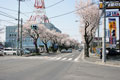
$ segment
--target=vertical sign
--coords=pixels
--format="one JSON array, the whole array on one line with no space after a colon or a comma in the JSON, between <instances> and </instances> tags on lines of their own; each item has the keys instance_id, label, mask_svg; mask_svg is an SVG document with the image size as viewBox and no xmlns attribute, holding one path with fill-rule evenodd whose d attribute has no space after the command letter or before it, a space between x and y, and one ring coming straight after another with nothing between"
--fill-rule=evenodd
<instances>
[{"instance_id":1,"label":"vertical sign","mask_svg":"<svg viewBox=\"0 0 120 80\"><path fill-rule=\"evenodd\" d=\"M109 29L110 35L109 40L110 44L116 44L116 19L114 18L110 18L108 19L109 21Z\"/></svg>"}]
</instances>

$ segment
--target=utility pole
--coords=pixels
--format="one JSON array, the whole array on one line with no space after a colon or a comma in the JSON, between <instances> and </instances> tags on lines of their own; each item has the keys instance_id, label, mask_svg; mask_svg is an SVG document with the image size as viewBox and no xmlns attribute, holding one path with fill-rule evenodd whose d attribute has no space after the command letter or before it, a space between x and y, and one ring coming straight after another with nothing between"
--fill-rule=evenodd
<instances>
[{"instance_id":1,"label":"utility pole","mask_svg":"<svg viewBox=\"0 0 120 80\"><path fill-rule=\"evenodd\" d=\"M20 40L19 33L20 35L19 31L20 25L19 21L20 23L20 1L26 1L24 0L18 0L18 28L17 41L17 54L19 54L19 50L20 44L19 45Z\"/></svg>"},{"instance_id":2,"label":"utility pole","mask_svg":"<svg viewBox=\"0 0 120 80\"><path fill-rule=\"evenodd\" d=\"M18 29L17 42L17 54L19 54L19 27L20 15L20 0L18 0Z\"/></svg>"},{"instance_id":3,"label":"utility pole","mask_svg":"<svg viewBox=\"0 0 120 80\"><path fill-rule=\"evenodd\" d=\"M21 17L21 34L20 45L20 51L22 57L22 38L23 26L23 19Z\"/></svg>"},{"instance_id":4,"label":"utility pole","mask_svg":"<svg viewBox=\"0 0 120 80\"><path fill-rule=\"evenodd\" d=\"M105 63L106 61L106 1L104 0L103 5L104 3L104 30L103 28L104 34L103 39L103 43L102 56L102 62Z\"/></svg>"}]
</instances>

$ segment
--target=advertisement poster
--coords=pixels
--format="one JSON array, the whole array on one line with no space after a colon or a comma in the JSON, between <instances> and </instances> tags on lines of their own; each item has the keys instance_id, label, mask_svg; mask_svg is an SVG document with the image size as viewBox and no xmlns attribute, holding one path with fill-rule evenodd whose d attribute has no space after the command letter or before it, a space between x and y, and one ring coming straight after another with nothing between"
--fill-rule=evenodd
<instances>
[{"instance_id":1,"label":"advertisement poster","mask_svg":"<svg viewBox=\"0 0 120 80\"><path fill-rule=\"evenodd\" d=\"M109 40L110 44L116 44L116 19L114 18L110 18L108 19L109 21L109 31L110 35Z\"/></svg>"}]
</instances>

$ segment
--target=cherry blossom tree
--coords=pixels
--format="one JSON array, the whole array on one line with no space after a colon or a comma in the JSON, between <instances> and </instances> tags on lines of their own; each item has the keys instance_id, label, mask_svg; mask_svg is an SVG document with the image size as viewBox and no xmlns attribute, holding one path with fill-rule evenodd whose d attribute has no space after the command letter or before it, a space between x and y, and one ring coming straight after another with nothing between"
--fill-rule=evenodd
<instances>
[{"instance_id":1,"label":"cherry blossom tree","mask_svg":"<svg viewBox=\"0 0 120 80\"><path fill-rule=\"evenodd\" d=\"M100 17L99 9L97 5L92 3L92 1L91 0L83 1L85 0L80 0L80 1L76 3L76 8L79 9L81 9L77 11L77 15L79 16L80 22L80 28L81 26L83 27L79 29L81 29L80 32L82 36L83 40L83 41L85 44L85 56L88 57L89 57L89 52L90 44L92 41L95 35L96 30L99 24L100 19L99 15Z\"/></svg>"},{"instance_id":2,"label":"cherry blossom tree","mask_svg":"<svg viewBox=\"0 0 120 80\"><path fill-rule=\"evenodd\" d=\"M41 33L43 34L39 34L40 39L45 46L45 48L47 52L48 53L49 53L48 44L49 40L50 42L50 38L51 34L50 36L51 31L50 30L46 28L47 29L43 29L45 30Z\"/></svg>"},{"instance_id":3,"label":"cherry blossom tree","mask_svg":"<svg viewBox=\"0 0 120 80\"><path fill-rule=\"evenodd\" d=\"M58 45L57 47L58 34L60 33L55 31L57 30L51 30L49 34L49 38L51 43L51 48L53 52L56 52L58 48L57 49Z\"/></svg>"},{"instance_id":4,"label":"cherry blossom tree","mask_svg":"<svg viewBox=\"0 0 120 80\"><path fill-rule=\"evenodd\" d=\"M41 33L43 32L45 28L43 24L39 24L35 21L30 21L26 22L23 26L23 36L26 37L30 36L33 40L33 42L35 46L36 53L39 53L39 51L37 43L39 36L39 34L43 34Z\"/></svg>"},{"instance_id":5,"label":"cherry blossom tree","mask_svg":"<svg viewBox=\"0 0 120 80\"><path fill-rule=\"evenodd\" d=\"M60 51L64 48L65 48L66 44L65 46L66 42L66 39L70 36L67 34L59 34L57 39L58 47Z\"/></svg>"}]
</instances>

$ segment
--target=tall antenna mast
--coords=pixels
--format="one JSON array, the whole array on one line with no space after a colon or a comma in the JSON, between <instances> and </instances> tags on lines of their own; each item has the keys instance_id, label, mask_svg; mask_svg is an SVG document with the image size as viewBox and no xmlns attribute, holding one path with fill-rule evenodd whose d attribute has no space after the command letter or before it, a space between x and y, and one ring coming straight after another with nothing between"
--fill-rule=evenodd
<instances>
[{"instance_id":1,"label":"tall antenna mast","mask_svg":"<svg viewBox=\"0 0 120 80\"><path fill-rule=\"evenodd\" d=\"M34 6L35 10L33 16L32 14L29 20L30 21L37 21L39 23L49 23L48 17L46 15L45 9L45 5L44 0L35 0Z\"/></svg>"}]
</instances>

